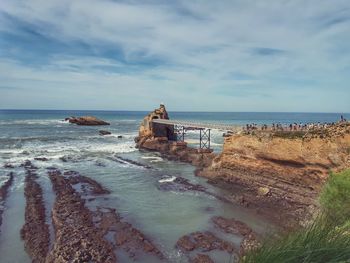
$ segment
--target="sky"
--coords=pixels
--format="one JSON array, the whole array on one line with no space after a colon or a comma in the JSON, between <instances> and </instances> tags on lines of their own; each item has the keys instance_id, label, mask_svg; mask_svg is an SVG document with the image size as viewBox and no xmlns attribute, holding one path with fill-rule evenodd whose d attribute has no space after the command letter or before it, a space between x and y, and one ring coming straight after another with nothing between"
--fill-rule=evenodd
<instances>
[{"instance_id":1,"label":"sky","mask_svg":"<svg viewBox=\"0 0 350 263\"><path fill-rule=\"evenodd\" d=\"M267 1L235 0L206 1L146 0L0 0L0 109L68 109L111 110L151 110L163 102L171 111L324 112L350 112L350 0L275 0Z\"/></svg>"}]
</instances>

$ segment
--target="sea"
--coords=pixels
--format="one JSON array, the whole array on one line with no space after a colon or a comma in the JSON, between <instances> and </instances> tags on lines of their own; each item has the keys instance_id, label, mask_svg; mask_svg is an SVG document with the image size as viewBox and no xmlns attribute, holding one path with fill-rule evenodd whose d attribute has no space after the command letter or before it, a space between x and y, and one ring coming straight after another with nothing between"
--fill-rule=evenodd
<instances>
[{"instance_id":1,"label":"sea","mask_svg":"<svg viewBox=\"0 0 350 263\"><path fill-rule=\"evenodd\" d=\"M140 230L158 246L167 258L164 262L187 262L187 256L175 247L178 239L184 235L197 231L210 231L225 240L232 242L238 246L241 238L220 232L211 221L212 216L222 216L243 221L259 234L273 231L274 226L248 209L224 202L204 192L168 190L161 185L170 181L175 177L183 177L195 184L201 184L214 194L225 196L230 194L207 183L205 179L194 175L194 167L188 164L165 159L159 153L140 151L135 147L134 139L138 134L138 129L143 117L149 112L133 111L64 111L42 110L0 110L0 185L4 182L8 173L12 171L16 174L14 183L11 187L6 202L1 204L5 209L3 215L3 222L0 228L0 262L32 262L25 251L23 242L20 237L20 230L24 223L25 198L23 193L25 173L19 165L29 159L38 167L39 181L43 189L48 221L55 197L52 191L46 168L54 166L62 170L74 170L92 178L111 191L108 198L100 198L101 205L115 208L124 219ZM262 124L283 123L300 123L335 122L339 120L341 115L350 120L350 114L332 113L262 113L178 112L169 112L170 119L211 123L230 124L240 126L250 123ZM95 116L103 120L110 122L111 126L79 126L69 123L63 119L72 116L89 116ZM211 146L219 153L223 144L223 131L212 130ZM233 255L221 251L209 254L217 262L233 262ZM195 131L189 131L185 138L191 147L198 147L199 134ZM145 257L134 261L120 254L118 262L158 262L153 259ZM152 169L146 169L132 162L117 162L118 157L152 167ZM112 135L100 136L99 130L109 130ZM34 157L46 157L48 162L34 161ZM3 168L5 164L15 165L15 170Z\"/></svg>"}]
</instances>

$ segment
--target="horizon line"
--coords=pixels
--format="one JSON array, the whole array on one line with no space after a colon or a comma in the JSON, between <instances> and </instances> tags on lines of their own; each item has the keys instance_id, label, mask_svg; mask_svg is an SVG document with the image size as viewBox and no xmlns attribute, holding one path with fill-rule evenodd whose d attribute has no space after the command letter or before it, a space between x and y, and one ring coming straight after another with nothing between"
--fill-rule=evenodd
<instances>
[{"instance_id":1,"label":"horizon line","mask_svg":"<svg viewBox=\"0 0 350 263\"><path fill-rule=\"evenodd\" d=\"M350 112L320 112L294 111L192 111L184 110L180 111L176 110L166 110L169 112L190 113L301 113L322 114L350 114ZM86 111L107 112L149 112L150 110L100 110L92 109L0 109L0 111Z\"/></svg>"}]
</instances>

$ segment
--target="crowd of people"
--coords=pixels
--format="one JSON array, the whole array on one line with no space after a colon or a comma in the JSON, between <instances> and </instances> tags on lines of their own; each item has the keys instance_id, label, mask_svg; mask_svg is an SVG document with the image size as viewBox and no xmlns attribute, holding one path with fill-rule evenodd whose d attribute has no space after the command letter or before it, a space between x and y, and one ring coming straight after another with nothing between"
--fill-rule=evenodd
<instances>
[{"instance_id":1,"label":"crowd of people","mask_svg":"<svg viewBox=\"0 0 350 263\"><path fill-rule=\"evenodd\" d=\"M266 124L259 125L255 123L250 124L246 124L246 126L242 128L247 131L261 130L264 131L306 131L314 129L323 129L336 124L335 122L321 123L322 122L312 123L298 123L294 122L294 123L285 124L279 123L273 123L270 126ZM343 116L342 114L339 123L345 122L347 121Z\"/></svg>"}]
</instances>

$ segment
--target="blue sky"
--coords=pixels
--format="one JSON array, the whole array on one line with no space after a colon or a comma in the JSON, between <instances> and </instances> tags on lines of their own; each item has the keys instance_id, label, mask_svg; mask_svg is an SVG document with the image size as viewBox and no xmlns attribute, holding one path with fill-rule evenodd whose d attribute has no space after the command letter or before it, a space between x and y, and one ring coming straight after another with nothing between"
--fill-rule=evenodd
<instances>
[{"instance_id":1,"label":"blue sky","mask_svg":"<svg viewBox=\"0 0 350 263\"><path fill-rule=\"evenodd\" d=\"M247 0L209 1L113 0L0 0L0 108L43 109L151 110L162 101L172 110L197 111L281 111L314 112L350 112L350 0L299 0L253 1Z\"/></svg>"}]
</instances>

